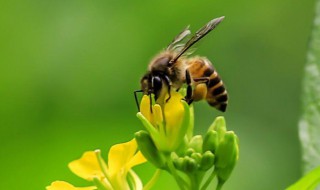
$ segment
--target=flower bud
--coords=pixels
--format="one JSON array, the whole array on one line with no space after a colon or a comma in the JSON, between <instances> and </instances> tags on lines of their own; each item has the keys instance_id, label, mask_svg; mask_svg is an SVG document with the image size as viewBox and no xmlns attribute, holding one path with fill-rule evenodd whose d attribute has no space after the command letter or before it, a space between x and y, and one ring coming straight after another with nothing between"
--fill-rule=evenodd
<instances>
[{"instance_id":1,"label":"flower bud","mask_svg":"<svg viewBox=\"0 0 320 190\"><path fill-rule=\"evenodd\" d=\"M215 169L217 173L218 179L218 184L222 185L229 177L238 159L239 152L237 136L235 135L233 131L229 131L225 133L224 138L219 145L219 146L216 152L216 156Z\"/></svg>"},{"instance_id":2,"label":"flower bud","mask_svg":"<svg viewBox=\"0 0 320 190\"><path fill-rule=\"evenodd\" d=\"M189 143L189 146L187 146L195 150L195 152L199 152L200 153L202 152L202 148L203 140L201 135L197 135L193 137L192 138Z\"/></svg>"},{"instance_id":3,"label":"flower bud","mask_svg":"<svg viewBox=\"0 0 320 190\"><path fill-rule=\"evenodd\" d=\"M184 167L184 171L190 173L195 172L198 167L198 166L197 162L193 159L189 157L184 157L184 163L183 161Z\"/></svg>"},{"instance_id":4,"label":"flower bud","mask_svg":"<svg viewBox=\"0 0 320 190\"><path fill-rule=\"evenodd\" d=\"M184 159L180 157L178 157L173 159L172 160L174 165L176 169L181 170L185 169L184 168Z\"/></svg>"},{"instance_id":5,"label":"flower bud","mask_svg":"<svg viewBox=\"0 0 320 190\"><path fill-rule=\"evenodd\" d=\"M214 164L215 157L213 153L210 151L206 151L202 156L202 157L200 165L200 170L206 171L210 169Z\"/></svg>"},{"instance_id":6,"label":"flower bud","mask_svg":"<svg viewBox=\"0 0 320 190\"><path fill-rule=\"evenodd\" d=\"M195 150L192 148L188 148L186 152L185 151L185 156L191 156L194 152L195 154Z\"/></svg>"},{"instance_id":7,"label":"flower bud","mask_svg":"<svg viewBox=\"0 0 320 190\"><path fill-rule=\"evenodd\" d=\"M142 153L146 159L159 168L163 168L165 165L165 157L159 152L150 136L148 132L141 130L143 131L136 132L135 135L136 140L139 148Z\"/></svg>"},{"instance_id":8,"label":"flower bud","mask_svg":"<svg viewBox=\"0 0 320 190\"><path fill-rule=\"evenodd\" d=\"M191 154L191 158L195 160L199 165L202 159L202 157L201 153L196 152L196 153Z\"/></svg>"},{"instance_id":9,"label":"flower bud","mask_svg":"<svg viewBox=\"0 0 320 190\"><path fill-rule=\"evenodd\" d=\"M224 117L220 116L219 117L218 116L209 128L208 131L212 130L217 131L219 139L219 141L222 139L227 130L226 127L226 123Z\"/></svg>"},{"instance_id":10,"label":"flower bud","mask_svg":"<svg viewBox=\"0 0 320 190\"><path fill-rule=\"evenodd\" d=\"M209 130L206 134L203 141L203 145L202 148L203 152L210 151L214 154L218 146L219 141L218 140L218 134L217 132L213 130Z\"/></svg>"},{"instance_id":11,"label":"flower bud","mask_svg":"<svg viewBox=\"0 0 320 190\"><path fill-rule=\"evenodd\" d=\"M225 133L225 135L223 139L220 143L217 149L216 154L216 164L215 162L216 167L222 168L226 167L230 163L232 163L235 158L235 156L237 152L237 142L236 137L233 131L229 131Z\"/></svg>"}]
</instances>

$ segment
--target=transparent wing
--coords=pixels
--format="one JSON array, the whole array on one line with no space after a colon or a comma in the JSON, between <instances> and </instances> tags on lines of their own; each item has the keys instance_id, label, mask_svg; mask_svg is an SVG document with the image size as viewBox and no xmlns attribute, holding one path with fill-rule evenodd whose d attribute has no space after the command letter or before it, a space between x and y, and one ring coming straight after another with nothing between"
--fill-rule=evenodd
<instances>
[{"instance_id":1,"label":"transparent wing","mask_svg":"<svg viewBox=\"0 0 320 190\"><path fill-rule=\"evenodd\" d=\"M204 26L197 31L194 36L193 35L180 51L170 62L174 64L179 57L185 53L188 49L202 38L205 36L217 26L225 17L223 15L222 17L216 18L210 21Z\"/></svg>"},{"instance_id":2,"label":"transparent wing","mask_svg":"<svg viewBox=\"0 0 320 190\"><path fill-rule=\"evenodd\" d=\"M184 44L176 44L178 43L184 39L184 38L190 34L191 34L190 29L189 31L189 26L187 26L184 30L177 35L169 45L168 44L167 50L171 50L181 47L179 46L184 46Z\"/></svg>"}]
</instances>

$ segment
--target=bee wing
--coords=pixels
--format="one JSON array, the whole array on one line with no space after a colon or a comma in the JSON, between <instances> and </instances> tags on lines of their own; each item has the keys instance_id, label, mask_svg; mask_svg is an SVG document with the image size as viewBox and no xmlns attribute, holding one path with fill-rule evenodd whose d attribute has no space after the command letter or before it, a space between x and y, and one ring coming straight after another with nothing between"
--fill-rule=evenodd
<instances>
[{"instance_id":1,"label":"bee wing","mask_svg":"<svg viewBox=\"0 0 320 190\"><path fill-rule=\"evenodd\" d=\"M190 32L189 27L190 26L187 26L184 30L177 35L169 45L168 44L167 50L172 50L180 47L183 44L176 44L181 41L187 36L192 33Z\"/></svg>"},{"instance_id":2,"label":"bee wing","mask_svg":"<svg viewBox=\"0 0 320 190\"><path fill-rule=\"evenodd\" d=\"M204 26L197 31L194 36L192 36L189 40L184 46L178 54L169 62L174 63L175 63L178 58L183 54L193 45L202 38L215 28L225 17L223 15L222 17L216 18L210 21Z\"/></svg>"}]
</instances>

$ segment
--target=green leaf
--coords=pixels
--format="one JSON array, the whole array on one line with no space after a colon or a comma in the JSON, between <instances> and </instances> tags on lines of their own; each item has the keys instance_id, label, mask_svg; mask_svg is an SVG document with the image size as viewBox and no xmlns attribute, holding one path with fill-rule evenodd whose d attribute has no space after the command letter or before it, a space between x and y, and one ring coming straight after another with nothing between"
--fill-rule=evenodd
<instances>
[{"instance_id":1,"label":"green leaf","mask_svg":"<svg viewBox=\"0 0 320 190\"><path fill-rule=\"evenodd\" d=\"M311 190L315 189L315 188L320 181L320 167L318 167L316 168L303 177L298 181L294 184L287 188L286 190Z\"/></svg>"},{"instance_id":2,"label":"green leaf","mask_svg":"<svg viewBox=\"0 0 320 190\"><path fill-rule=\"evenodd\" d=\"M307 62L305 68L305 74L303 82L302 103L303 113L299 123L299 134L302 148L303 168L304 173L305 173L320 165L320 0L317 0L316 5L316 13L313 26L309 48L307 55Z\"/></svg>"}]
</instances>

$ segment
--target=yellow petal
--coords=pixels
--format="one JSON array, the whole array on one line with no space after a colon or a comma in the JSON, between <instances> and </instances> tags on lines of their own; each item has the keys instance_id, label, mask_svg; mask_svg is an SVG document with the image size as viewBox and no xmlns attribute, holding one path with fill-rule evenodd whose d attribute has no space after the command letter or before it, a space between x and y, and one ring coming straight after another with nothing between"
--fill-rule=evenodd
<instances>
[{"instance_id":1,"label":"yellow petal","mask_svg":"<svg viewBox=\"0 0 320 190\"><path fill-rule=\"evenodd\" d=\"M137 144L134 138L130 141L125 143L117 144L111 147L111 148L108 155L108 161L109 173L111 177L116 175L116 174L120 172L124 172L123 175L126 175L124 169L126 169L126 166L135 154L137 150Z\"/></svg>"},{"instance_id":2,"label":"yellow petal","mask_svg":"<svg viewBox=\"0 0 320 190\"><path fill-rule=\"evenodd\" d=\"M167 145L169 150L173 150L176 149L179 144L178 140L180 143L181 139L177 137L179 137L183 131L181 131L181 129L185 112L185 109L181 101L182 97L183 98L181 94L177 92L172 91L170 100L165 104L164 111L165 122L166 124L165 128Z\"/></svg>"},{"instance_id":3,"label":"yellow petal","mask_svg":"<svg viewBox=\"0 0 320 190\"><path fill-rule=\"evenodd\" d=\"M93 186L87 187L75 187L72 185L66 182L62 181L54 181L56 182L52 182L51 185L46 187L46 190L93 190L97 189L97 188Z\"/></svg>"},{"instance_id":4,"label":"yellow petal","mask_svg":"<svg viewBox=\"0 0 320 190\"><path fill-rule=\"evenodd\" d=\"M133 167L137 165L141 164L147 161L143 155L139 150L131 159L127 164L126 167L127 171L128 171Z\"/></svg>"},{"instance_id":5,"label":"yellow petal","mask_svg":"<svg viewBox=\"0 0 320 190\"><path fill-rule=\"evenodd\" d=\"M164 109L164 113L166 124L166 129L169 130L173 127L177 127L181 124L184 114L184 107L182 103L181 104L181 99L183 98L181 94L177 92L173 91L171 91L171 96L170 100L166 103Z\"/></svg>"},{"instance_id":6,"label":"yellow petal","mask_svg":"<svg viewBox=\"0 0 320 190\"><path fill-rule=\"evenodd\" d=\"M100 179L102 179L104 176L101 170L96 154L94 151L87 151L89 152L85 152L80 159L70 162L68 166L73 173L82 178L87 180L92 181L94 177L96 177Z\"/></svg>"},{"instance_id":7,"label":"yellow petal","mask_svg":"<svg viewBox=\"0 0 320 190\"><path fill-rule=\"evenodd\" d=\"M153 106L154 116L154 118L155 122L158 126L162 124L163 120L163 115L162 110L160 105L156 104Z\"/></svg>"},{"instance_id":8,"label":"yellow petal","mask_svg":"<svg viewBox=\"0 0 320 190\"><path fill-rule=\"evenodd\" d=\"M140 111L146 119L150 121L152 123L153 123L153 119L152 114L150 108L150 97L146 95L145 94L142 98L140 105Z\"/></svg>"}]
</instances>

